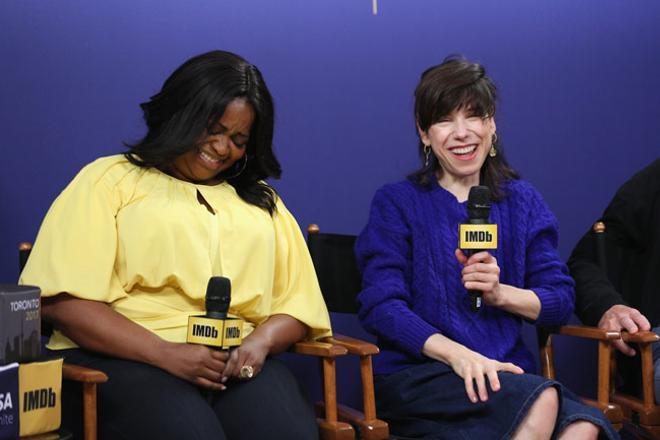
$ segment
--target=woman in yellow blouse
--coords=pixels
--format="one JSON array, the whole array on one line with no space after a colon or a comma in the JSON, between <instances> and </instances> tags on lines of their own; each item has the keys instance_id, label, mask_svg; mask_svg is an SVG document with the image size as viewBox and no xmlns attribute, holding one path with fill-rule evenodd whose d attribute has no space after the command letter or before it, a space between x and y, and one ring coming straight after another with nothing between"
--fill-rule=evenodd
<instances>
[{"instance_id":1,"label":"woman in yellow blouse","mask_svg":"<svg viewBox=\"0 0 660 440\"><path fill-rule=\"evenodd\" d=\"M43 317L56 327L47 347L64 355L67 361L107 371L110 381L99 388L100 410L99 431L101 438L150 439L207 439L316 438L315 418L295 379L282 364L268 356L285 350L296 341L330 335L330 324L304 240L295 221L273 189L262 179L280 176L280 166L272 151L273 109L271 96L259 71L238 55L217 50L189 59L166 80L161 91L141 106L149 132L125 154L101 158L86 166L53 203L41 228L20 282L42 287ZM185 343L188 316L203 314L207 279L219 275L232 281L232 298L229 312L247 321L242 345L228 353ZM240 378L241 367L252 367L252 378ZM216 391L207 402L206 390Z\"/></svg>"}]
</instances>

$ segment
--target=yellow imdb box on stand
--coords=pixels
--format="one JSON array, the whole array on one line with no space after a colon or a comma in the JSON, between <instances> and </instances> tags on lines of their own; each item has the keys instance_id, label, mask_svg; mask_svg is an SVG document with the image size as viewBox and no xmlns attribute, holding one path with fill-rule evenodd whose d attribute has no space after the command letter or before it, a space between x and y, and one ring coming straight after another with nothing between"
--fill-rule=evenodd
<instances>
[{"instance_id":1,"label":"yellow imdb box on stand","mask_svg":"<svg viewBox=\"0 0 660 440\"><path fill-rule=\"evenodd\" d=\"M63 358L46 361L19 364L19 399L20 411L19 420L20 436L27 436L57 430L61 423L61 402L62 370Z\"/></svg>"},{"instance_id":2,"label":"yellow imdb box on stand","mask_svg":"<svg viewBox=\"0 0 660 440\"><path fill-rule=\"evenodd\" d=\"M480 249L478 250L495 249L498 247L498 235L497 224L459 224L459 248L464 250L469 249Z\"/></svg>"}]
</instances>

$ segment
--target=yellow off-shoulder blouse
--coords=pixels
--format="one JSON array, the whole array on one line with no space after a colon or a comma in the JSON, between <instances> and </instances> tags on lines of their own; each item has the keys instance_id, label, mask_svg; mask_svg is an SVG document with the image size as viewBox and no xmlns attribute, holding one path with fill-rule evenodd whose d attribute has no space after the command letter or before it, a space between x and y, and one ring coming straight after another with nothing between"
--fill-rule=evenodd
<instances>
[{"instance_id":1,"label":"yellow off-shoulder blouse","mask_svg":"<svg viewBox=\"0 0 660 440\"><path fill-rule=\"evenodd\" d=\"M315 338L331 335L329 317L304 239L294 218L278 198L275 215L242 200L231 185L224 183L213 186L199 185L179 180L153 168L140 168L130 163L121 154L99 159L84 167L51 206L42 224L30 256L19 283L40 286L44 297L66 292L75 297L108 303L113 309L165 339L174 342L185 342L188 316L203 314L207 281L212 276L229 277L232 285L230 313L246 320L245 335L273 314L289 314L310 327L310 337ZM49 341L49 349L75 348L75 343L56 331ZM198 201L198 192L211 209Z\"/></svg>"}]
</instances>

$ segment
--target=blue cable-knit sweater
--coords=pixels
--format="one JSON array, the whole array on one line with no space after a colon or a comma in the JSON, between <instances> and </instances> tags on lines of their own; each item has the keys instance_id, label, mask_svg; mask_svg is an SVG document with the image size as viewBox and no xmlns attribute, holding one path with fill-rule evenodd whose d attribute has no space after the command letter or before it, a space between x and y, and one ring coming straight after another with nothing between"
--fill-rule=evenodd
<instances>
[{"instance_id":1,"label":"blue cable-knit sweater","mask_svg":"<svg viewBox=\"0 0 660 440\"><path fill-rule=\"evenodd\" d=\"M437 185L428 190L408 180L385 186L378 190L373 200L368 223L356 241L356 253L363 276L363 289L358 298L360 306L359 316L364 327L377 336L381 354L374 359L375 374L386 374L430 360L422 354L423 343L434 333L439 333L490 358L514 363L528 372L535 371L533 357L524 345L521 333L522 319L503 310L485 305L479 313L471 312L469 297L461 282L461 267L454 254L458 241L458 225L467 221L466 202L459 203L454 195ZM542 303L537 325L563 325L569 318L574 308L574 283L557 252L558 228L556 219L537 191L526 181L512 180L503 185L507 195L502 201L493 203L489 222L498 224L498 249L492 251L500 267L500 283L533 290Z\"/></svg>"}]
</instances>

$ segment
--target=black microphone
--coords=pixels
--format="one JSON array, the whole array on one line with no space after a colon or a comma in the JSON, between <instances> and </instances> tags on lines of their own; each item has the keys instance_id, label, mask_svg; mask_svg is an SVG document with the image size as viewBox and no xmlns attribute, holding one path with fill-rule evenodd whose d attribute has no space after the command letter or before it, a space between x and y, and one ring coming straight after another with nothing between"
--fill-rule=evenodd
<instances>
[{"instance_id":1,"label":"black microphone","mask_svg":"<svg viewBox=\"0 0 660 440\"><path fill-rule=\"evenodd\" d=\"M490 189L486 186L474 186L470 188L467 204L468 218L467 224L463 224L459 225L459 246L465 253L468 258L472 255L483 250L497 248L497 224L488 224L491 208L491 204ZM468 290L471 303L471 310L476 311L481 310L483 292L478 290Z\"/></svg>"},{"instance_id":2,"label":"black microphone","mask_svg":"<svg viewBox=\"0 0 660 440\"><path fill-rule=\"evenodd\" d=\"M188 326L187 343L206 345L228 351L231 347L241 345L243 320L228 317L228 311L231 300L231 283L229 279L224 277L214 276L209 279L205 300L206 314L202 316L188 316Z\"/></svg>"},{"instance_id":3,"label":"black microphone","mask_svg":"<svg viewBox=\"0 0 660 440\"><path fill-rule=\"evenodd\" d=\"M224 277L215 276L210 278L207 287L205 299L206 317L213 319L217 319L226 320L231 300L231 283L229 279Z\"/></svg>"}]
</instances>

